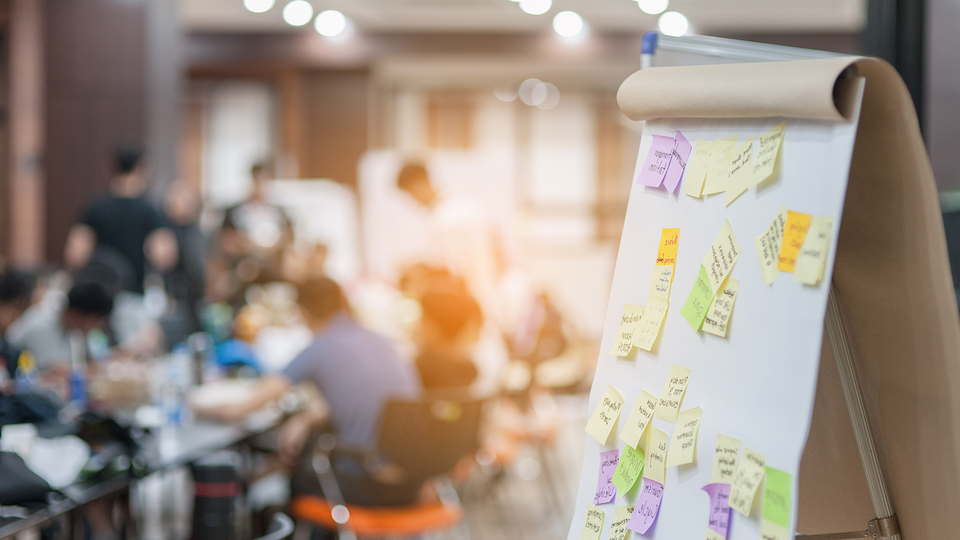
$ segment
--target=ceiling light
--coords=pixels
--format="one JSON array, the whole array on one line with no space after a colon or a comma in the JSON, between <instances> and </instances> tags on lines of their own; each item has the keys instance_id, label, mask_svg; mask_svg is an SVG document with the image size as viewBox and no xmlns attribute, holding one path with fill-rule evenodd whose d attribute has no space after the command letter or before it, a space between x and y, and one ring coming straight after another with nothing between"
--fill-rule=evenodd
<instances>
[{"instance_id":1,"label":"ceiling light","mask_svg":"<svg viewBox=\"0 0 960 540\"><path fill-rule=\"evenodd\" d=\"M574 11L561 11L553 18L553 28L558 35L565 37L574 37L581 33L584 25L582 17Z\"/></svg>"},{"instance_id":2,"label":"ceiling light","mask_svg":"<svg viewBox=\"0 0 960 540\"><path fill-rule=\"evenodd\" d=\"M314 25L317 32L322 35L328 37L334 37L340 35L346 27L346 17L340 12L336 10L325 10L316 17Z\"/></svg>"},{"instance_id":3,"label":"ceiling light","mask_svg":"<svg viewBox=\"0 0 960 540\"><path fill-rule=\"evenodd\" d=\"M542 97L540 102L534 102L533 92L538 86L543 85L541 81L535 78L530 78L521 83L518 92L521 101L528 105L535 106L541 102L543 98Z\"/></svg>"},{"instance_id":4,"label":"ceiling light","mask_svg":"<svg viewBox=\"0 0 960 540\"><path fill-rule=\"evenodd\" d=\"M642 11L648 14L654 15L662 13L669 7L669 0L638 0L638 5Z\"/></svg>"},{"instance_id":5,"label":"ceiling light","mask_svg":"<svg viewBox=\"0 0 960 540\"><path fill-rule=\"evenodd\" d=\"M552 0L520 0L519 4L522 11L528 14L535 15L540 15L549 11L552 6Z\"/></svg>"},{"instance_id":6,"label":"ceiling light","mask_svg":"<svg viewBox=\"0 0 960 540\"><path fill-rule=\"evenodd\" d=\"M284 7L282 14L284 21L293 26L302 26L308 23L313 18L313 9L311 4L305 0L293 0Z\"/></svg>"},{"instance_id":7,"label":"ceiling light","mask_svg":"<svg viewBox=\"0 0 960 540\"><path fill-rule=\"evenodd\" d=\"M541 83L545 91L545 96L541 103L538 104L537 107L544 110L548 110L553 108L558 104L560 97L559 91L556 86L550 83Z\"/></svg>"},{"instance_id":8,"label":"ceiling light","mask_svg":"<svg viewBox=\"0 0 960 540\"><path fill-rule=\"evenodd\" d=\"M250 11L254 13L263 13L269 10L274 6L275 2L274 0L244 0L244 6Z\"/></svg>"},{"instance_id":9,"label":"ceiling light","mask_svg":"<svg viewBox=\"0 0 960 540\"><path fill-rule=\"evenodd\" d=\"M689 28L689 23L686 17L678 12L672 11L662 14L658 21L658 27L661 33L670 36L678 37L686 34Z\"/></svg>"}]
</instances>

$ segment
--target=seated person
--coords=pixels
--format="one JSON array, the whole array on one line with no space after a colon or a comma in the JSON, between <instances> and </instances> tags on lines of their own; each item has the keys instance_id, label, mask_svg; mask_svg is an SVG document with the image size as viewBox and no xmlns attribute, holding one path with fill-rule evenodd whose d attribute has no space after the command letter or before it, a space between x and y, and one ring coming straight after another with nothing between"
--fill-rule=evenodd
<instances>
[{"instance_id":1,"label":"seated person","mask_svg":"<svg viewBox=\"0 0 960 540\"><path fill-rule=\"evenodd\" d=\"M443 290L428 292L421 298L422 314L417 333L421 353L415 360L424 388L448 388L467 387L477 378L478 372L470 354L472 346L478 341L483 320L480 308L474 299L464 292Z\"/></svg>"},{"instance_id":2,"label":"seated person","mask_svg":"<svg viewBox=\"0 0 960 540\"><path fill-rule=\"evenodd\" d=\"M319 483L310 466L313 447L305 444L312 430L328 421L337 438L338 448L350 448L372 453L376 448L382 411L388 399L417 399L420 393L420 385L413 367L401 358L392 345L383 337L359 325L350 315L339 286L329 278L313 278L299 287L298 301L304 320L315 334L315 340L280 373L264 376L256 386L251 397L243 403L211 407L193 407L197 415L229 421L238 421L249 413L278 398L294 383L309 381L315 385L327 403L327 407L312 407L291 418L280 432L280 452L290 463L300 456L303 469L293 475L292 494L320 494ZM364 459L334 459L334 473L342 480L340 484L345 500L349 503L377 506L395 506L415 503L421 483L382 483L376 473L369 470Z\"/></svg>"},{"instance_id":3,"label":"seated person","mask_svg":"<svg viewBox=\"0 0 960 540\"><path fill-rule=\"evenodd\" d=\"M15 377L17 365L21 350L10 343L6 337L7 330L26 310L31 305L36 284L36 277L29 272L14 270L9 270L0 275L0 392L4 391L8 385L7 383Z\"/></svg>"}]
</instances>

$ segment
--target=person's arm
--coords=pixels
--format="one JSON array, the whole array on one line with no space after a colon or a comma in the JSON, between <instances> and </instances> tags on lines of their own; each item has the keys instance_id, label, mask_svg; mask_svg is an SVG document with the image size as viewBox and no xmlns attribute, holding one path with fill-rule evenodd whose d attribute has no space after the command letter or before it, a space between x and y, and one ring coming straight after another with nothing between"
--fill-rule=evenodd
<instances>
[{"instance_id":1,"label":"person's arm","mask_svg":"<svg viewBox=\"0 0 960 540\"><path fill-rule=\"evenodd\" d=\"M310 401L304 410L290 418L283 426L278 435L278 450L281 461L289 466L293 466L302 452L307 439L312 430L320 426L329 419L330 413L329 407L325 400L319 398Z\"/></svg>"},{"instance_id":2,"label":"person's arm","mask_svg":"<svg viewBox=\"0 0 960 540\"><path fill-rule=\"evenodd\" d=\"M177 240L175 235L171 229L163 227L152 231L147 237L144 244L144 251L147 259L154 268L160 271L165 271L173 268L179 259Z\"/></svg>"},{"instance_id":3,"label":"person's arm","mask_svg":"<svg viewBox=\"0 0 960 540\"><path fill-rule=\"evenodd\" d=\"M241 420L248 414L279 398L293 384L286 376L279 374L273 374L262 377L255 387L252 396L242 403L207 407L192 405L191 407L196 415L200 417L228 422L237 422Z\"/></svg>"},{"instance_id":4,"label":"person's arm","mask_svg":"<svg viewBox=\"0 0 960 540\"><path fill-rule=\"evenodd\" d=\"M77 223L72 226L68 234L64 252L64 260L67 267L72 270L78 270L84 267L89 261L93 253L97 240L96 234L93 228L88 225L81 223Z\"/></svg>"}]
</instances>

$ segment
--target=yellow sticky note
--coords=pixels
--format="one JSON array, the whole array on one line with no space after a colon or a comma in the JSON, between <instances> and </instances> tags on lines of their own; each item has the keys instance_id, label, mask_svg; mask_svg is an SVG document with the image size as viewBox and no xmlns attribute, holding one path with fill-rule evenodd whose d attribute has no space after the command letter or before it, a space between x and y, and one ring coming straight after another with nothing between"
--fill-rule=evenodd
<instances>
[{"instance_id":1,"label":"yellow sticky note","mask_svg":"<svg viewBox=\"0 0 960 540\"><path fill-rule=\"evenodd\" d=\"M606 444L608 438L610 433L617 422L623 402L623 399L618 391L611 385L609 385L592 415L585 429L586 432L592 436L602 444Z\"/></svg>"},{"instance_id":2,"label":"yellow sticky note","mask_svg":"<svg viewBox=\"0 0 960 540\"><path fill-rule=\"evenodd\" d=\"M626 421L626 425L618 437L628 445L634 448L638 447L640 440L651 420L659 403L659 398L645 389L641 389L641 393L637 398Z\"/></svg>"},{"instance_id":3,"label":"yellow sticky note","mask_svg":"<svg viewBox=\"0 0 960 540\"><path fill-rule=\"evenodd\" d=\"M670 291L674 269L674 265L656 265L652 276L649 297L657 296L665 299L669 299Z\"/></svg>"},{"instance_id":4,"label":"yellow sticky note","mask_svg":"<svg viewBox=\"0 0 960 540\"><path fill-rule=\"evenodd\" d=\"M705 540L727 540L725 537L714 531L708 527L706 531Z\"/></svg>"},{"instance_id":5,"label":"yellow sticky note","mask_svg":"<svg viewBox=\"0 0 960 540\"><path fill-rule=\"evenodd\" d=\"M761 524L761 540L793 540L793 537L786 528L780 526L768 521L763 520Z\"/></svg>"},{"instance_id":6,"label":"yellow sticky note","mask_svg":"<svg viewBox=\"0 0 960 540\"><path fill-rule=\"evenodd\" d=\"M690 368L676 365L671 365L666 382L660 396L659 403L656 412L656 418L672 422L676 422L679 408L690 378Z\"/></svg>"},{"instance_id":7,"label":"yellow sticky note","mask_svg":"<svg viewBox=\"0 0 960 540\"><path fill-rule=\"evenodd\" d=\"M726 337L728 325L736 297L738 292L739 280L728 276L721 290L715 295L714 300L704 320L702 327L704 331L719 337Z\"/></svg>"},{"instance_id":8,"label":"yellow sticky note","mask_svg":"<svg viewBox=\"0 0 960 540\"><path fill-rule=\"evenodd\" d=\"M788 216L784 228L784 235L780 252L778 268L783 271L793 273L796 262L796 259L802 246L812 219L810 215L792 211L788 211Z\"/></svg>"},{"instance_id":9,"label":"yellow sticky note","mask_svg":"<svg viewBox=\"0 0 960 540\"><path fill-rule=\"evenodd\" d=\"M741 440L722 434L718 433L713 465L711 476L711 483L721 483L732 484L738 468Z\"/></svg>"},{"instance_id":10,"label":"yellow sticky note","mask_svg":"<svg viewBox=\"0 0 960 540\"><path fill-rule=\"evenodd\" d=\"M727 188L725 194L725 207L730 204L750 187L752 167L752 158L754 147L754 137L751 136L733 152L726 154L728 175L727 182Z\"/></svg>"},{"instance_id":11,"label":"yellow sticky note","mask_svg":"<svg viewBox=\"0 0 960 540\"><path fill-rule=\"evenodd\" d=\"M794 279L808 285L816 285L822 277L827 257L832 227L832 217L826 216L819 216L812 219L811 224L808 230L802 246L797 256L794 272Z\"/></svg>"},{"instance_id":12,"label":"yellow sticky note","mask_svg":"<svg viewBox=\"0 0 960 540\"><path fill-rule=\"evenodd\" d=\"M670 467L693 463L696 457L695 451L698 432L702 416L702 410L699 406L679 413L669 449L666 466Z\"/></svg>"},{"instance_id":13,"label":"yellow sticky note","mask_svg":"<svg viewBox=\"0 0 960 540\"><path fill-rule=\"evenodd\" d=\"M777 167L779 154L785 134L786 120L760 136L758 143L757 153L752 166L751 175L751 187L759 184L765 181L775 173Z\"/></svg>"},{"instance_id":14,"label":"yellow sticky note","mask_svg":"<svg viewBox=\"0 0 960 540\"><path fill-rule=\"evenodd\" d=\"M703 193L709 195L722 192L726 190L726 181L728 174L726 154L737 149L738 134L727 138L713 141L712 149L707 172Z\"/></svg>"},{"instance_id":15,"label":"yellow sticky note","mask_svg":"<svg viewBox=\"0 0 960 540\"><path fill-rule=\"evenodd\" d=\"M669 303L665 298L654 296L649 299L637 328L636 336L634 340L634 344L643 350L650 351L655 343L659 334Z\"/></svg>"},{"instance_id":16,"label":"yellow sticky note","mask_svg":"<svg viewBox=\"0 0 960 540\"><path fill-rule=\"evenodd\" d=\"M624 305L624 312L619 326L617 332L615 341L611 350L611 354L622 357L628 355L632 349L638 324L644 311L644 306L628 305Z\"/></svg>"},{"instance_id":17,"label":"yellow sticky note","mask_svg":"<svg viewBox=\"0 0 960 540\"><path fill-rule=\"evenodd\" d=\"M661 484L665 484L665 465L667 456L668 436L665 432L651 425L647 434L646 459L644 470L643 477L656 481Z\"/></svg>"},{"instance_id":18,"label":"yellow sticky note","mask_svg":"<svg viewBox=\"0 0 960 540\"><path fill-rule=\"evenodd\" d=\"M675 265L677 253L680 230L679 228L662 228L660 243L658 249L656 265Z\"/></svg>"},{"instance_id":19,"label":"yellow sticky note","mask_svg":"<svg viewBox=\"0 0 960 540\"><path fill-rule=\"evenodd\" d=\"M605 513L603 510L591 504L588 504L585 520L581 534L580 540L599 540L602 530Z\"/></svg>"},{"instance_id":20,"label":"yellow sticky note","mask_svg":"<svg viewBox=\"0 0 960 540\"><path fill-rule=\"evenodd\" d=\"M749 448L743 447L743 454L740 458L736 475L731 486L729 501L730 506L745 516L749 516L757 490L765 474L765 456Z\"/></svg>"},{"instance_id":21,"label":"yellow sticky note","mask_svg":"<svg viewBox=\"0 0 960 540\"><path fill-rule=\"evenodd\" d=\"M626 527L635 508L634 505L615 507L614 515L611 524L608 540L626 540L629 536L631 531Z\"/></svg>"},{"instance_id":22,"label":"yellow sticky note","mask_svg":"<svg viewBox=\"0 0 960 540\"><path fill-rule=\"evenodd\" d=\"M766 230L760 236L754 237L763 277L765 284L769 285L774 282L779 273L779 261L785 225L788 218L788 212L785 206L782 206Z\"/></svg>"},{"instance_id":23,"label":"yellow sticky note","mask_svg":"<svg viewBox=\"0 0 960 540\"><path fill-rule=\"evenodd\" d=\"M728 218L705 256L702 263L707 272L712 291L715 295L730 272L738 259L740 254L740 247Z\"/></svg>"},{"instance_id":24,"label":"yellow sticky note","mask_svg":"<svg viewBox=\"0 0 960 540\"><path fill-rule=\"evenodd\" d=\"M686 169L685 190L686 195L696 198L701 197L713 147L713 141L696 140L693 155Z\"/></svg>"}]
</instances>

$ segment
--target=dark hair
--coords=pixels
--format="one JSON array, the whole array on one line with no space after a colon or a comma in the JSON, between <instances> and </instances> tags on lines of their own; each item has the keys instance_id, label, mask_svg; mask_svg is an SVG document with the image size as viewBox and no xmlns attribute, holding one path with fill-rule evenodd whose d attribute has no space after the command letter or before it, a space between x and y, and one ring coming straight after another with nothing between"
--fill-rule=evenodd
<instances>
[{"instance_id":1,"label":"dark hair","mask_svg":"<svg viewBox=\"0 0 960 540\"><path fill-rule=\"evenodd\" d=\"M397 182L398 189L406 190L415 184L421 182L425 182L429 183L429 175L425 167L422 163L414 162L406 163L398 175Z\"/></svg>"},{"instance_id":2,"label":"dark hair","mask_svg":"<svg viewBox=\"0 0 960 540\"><path fill-rule=\"evenodd\" d=\"M37 279L35 274L27 271L11 269L3 273L0 277L0 303L11 304L15 303L23 307L28 305L34 292L36 285Z\"/></svg>"},{"instance_id":3,"label":"dark hair","mask_svg":"<svg viewBox=\"0 0 960 540\"><path fill-rule=\"evenodd\" d=\"M75 310L84 315L97 315L101 317L105 317L109 315L113 308L113 297L104 285L94 282L76 283L68 293L68 301L67 308Z\"/></svg>"},{"instance_id":4,"label":"dark hair","mask_svg":"<svg viewBox=\"0 0 960 540\"><path fill-rule=\"evenodd\" d=\"M336 314L345 308L345 301L340 286L330 278L322 277L307 279L298 289L298 297L297 301L299 305L317 319L324 320Z\"/></svg>"},{"instance_id":5,"label":"dark hair","mask_svg":"<svg viewBox=\"0 0 960 540\"><path fill-rule=\"evenodd\" d=\"M442 291L440 292L429 292L421 299L422 311L422 318L434 323L444 337L452 340L456 338L472 320L482 324L482 312L477 302L468 294L450 291Z\"/></svg>"},{"instance_id":6,"label":"dark hair","mask_svg":"<svg viewBox=\"0 0 960 540\"><path fill-rule=\"evenodd\" d=\"M116 171L120 174L128 174L134 171L139 163L143 155L143 151L141 147L137 145L126 144L118 147L114 154Z\"/></svg>"},{"instance_id":7,"label":"dark hair","mask_svg":"<svg viewBox=\"0 0 960 540\"><path fill-rule=\"evenodd\" d=\"M268 160L263 160L254 163L250 168L250 172L251 176L255 176L261 173L266 173L270 174L274 168L272 161Z\"/></svg>"}]
</instances>

